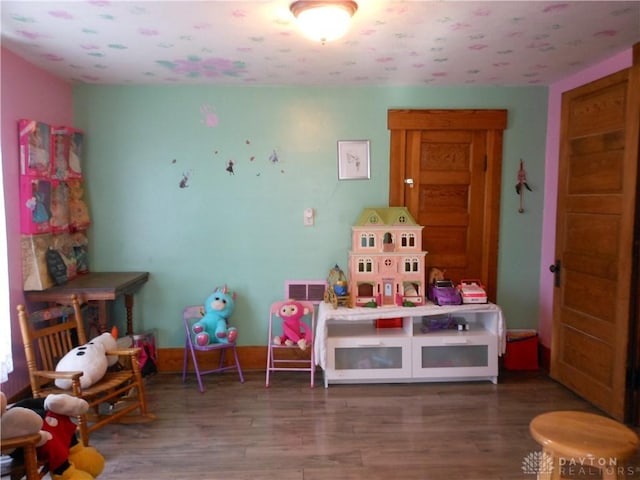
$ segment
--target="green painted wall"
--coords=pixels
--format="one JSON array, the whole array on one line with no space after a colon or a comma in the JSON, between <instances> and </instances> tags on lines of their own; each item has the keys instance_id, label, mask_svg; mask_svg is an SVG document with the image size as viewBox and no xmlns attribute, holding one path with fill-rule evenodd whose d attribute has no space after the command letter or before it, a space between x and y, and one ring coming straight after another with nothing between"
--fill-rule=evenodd
<instances>
[{"instance_id":1,"label":"green painted wall","mask_svg":"<svg viewBox=\"0 0 640 480\"><path fill-rule=\"evenodd\" d=\"M230 322L239 328L239 345L265 345L269 304L283 298L285 279L324 279L335 262L346 268L351 226L364 206L388 205L389 133L385 122L388 108L507 108L510 112L504 147L498 298L510 328L536 328L543 191L547 90L543 87L512 88L434 87L309 88L140 86L79 86L74 87L74 124L87 132L84 165L87 197L93 221L90 231L90 259L92 271L150 271L150 280L136 296L134 315L136 330L157 328L160 347L183 345L181 310L185 305L202 303L215 286L226 284L238 293L237 309ZM337 140L361 140L371 141L371 180L337 181ZM514 186L520 158L524 158L533 192L527 192L525 214L520 215ZM303 227L303 211L307 206L316 209L316 226ZM113 313L118 324L124 325L123 308L116 303ZM225 171L231 159L235 174ZM269 159L275 150L279 161ZM186 188L179 186L186 177Z\"/></svg>"}]
</instances>

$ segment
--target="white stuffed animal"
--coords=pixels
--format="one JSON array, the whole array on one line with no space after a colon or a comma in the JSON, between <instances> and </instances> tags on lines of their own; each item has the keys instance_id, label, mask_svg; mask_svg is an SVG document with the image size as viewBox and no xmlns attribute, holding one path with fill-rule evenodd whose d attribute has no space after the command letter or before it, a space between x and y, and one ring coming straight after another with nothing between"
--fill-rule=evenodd
<instances>
[{"instance_id":1,"label":"white stuffed animal","mask_svg":"<svg viewBox=\"0 0 640 480\"><path fill-rule=\"evenodd\" d=\"M118 356L107 356L105 352L117 349L117 345L116 341L110 333L105 332L83 345L70 350L58 363L55 370L59 372L66 371L82 371L83 375L80 378L80 383L82 388L87 388L99 381L105 374L108 367L114 365L118 360ZM72 384L71 380L61 379L56 379L55 384L59 388L68 390L72 388Z\"/></svg>"}]
</instances>

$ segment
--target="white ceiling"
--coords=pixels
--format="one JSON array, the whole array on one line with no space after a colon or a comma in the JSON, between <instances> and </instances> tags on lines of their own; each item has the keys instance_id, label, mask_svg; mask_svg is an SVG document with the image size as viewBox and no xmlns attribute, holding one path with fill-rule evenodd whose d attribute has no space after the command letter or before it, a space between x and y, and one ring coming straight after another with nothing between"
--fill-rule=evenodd
<instances>
[{"instance_id":1,"label":"white ceiling","mask_svg":"<svg viewBox=\"0 0 640 480\"><path fill-rule=\"evenodd\" d=\"M315 44L300 34L288 9L291 0L235 1L116 1L112 0L60 1L1 0L2 45L27 60L69 81L98 84L324 85L547 85L626 49L640 41L640 1L419 1L361 0L348 35L327 45Z\"/></svg>"}]
</instances>

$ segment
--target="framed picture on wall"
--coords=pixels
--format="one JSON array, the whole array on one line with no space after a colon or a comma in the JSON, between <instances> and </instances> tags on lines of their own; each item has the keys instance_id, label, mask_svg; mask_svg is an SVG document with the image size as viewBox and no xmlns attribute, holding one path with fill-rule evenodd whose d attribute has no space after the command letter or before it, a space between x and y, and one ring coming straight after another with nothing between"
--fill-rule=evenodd
<instances>
[{"instance_id":1,"label":"framed picture on wall","mask_svg":"<svg viewBox=\"0 0 640 480\"><path fill-rule=\"evenodd\" d=\"M344 141L338 141L338 176L339 180L370 179L370 142L367 140L346 140Z\"/></svg>"}]
</instances>

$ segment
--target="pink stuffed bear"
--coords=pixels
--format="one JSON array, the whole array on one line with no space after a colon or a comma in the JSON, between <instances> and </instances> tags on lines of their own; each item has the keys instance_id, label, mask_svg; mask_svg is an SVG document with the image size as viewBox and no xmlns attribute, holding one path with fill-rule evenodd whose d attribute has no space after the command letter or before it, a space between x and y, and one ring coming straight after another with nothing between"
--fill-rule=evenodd
<instances>
[{"instance_id":1,"label":"pink stuffed bear","mask_svg":"<svg viewBox=\"0 0 640 480\"><path fill-rule=\"evenodd\" d=\"M290 300L280 306L277 316L283 319L282 325L283 333L281 336L275 336L273 339L274 344L279 345L283 344L290 346L297 344L301 350L305 350L309 344L313 342L311 328L301 318L311 313L308 308L306 308L299 302Z\"/></svg>"}]
</instances>

